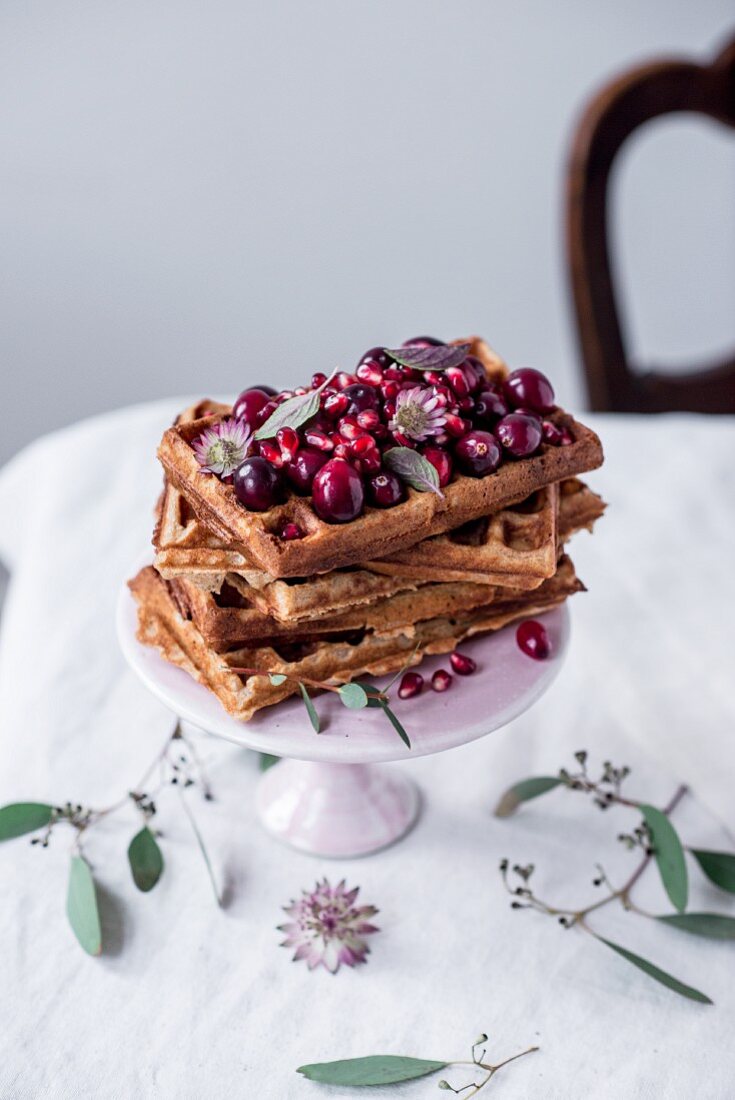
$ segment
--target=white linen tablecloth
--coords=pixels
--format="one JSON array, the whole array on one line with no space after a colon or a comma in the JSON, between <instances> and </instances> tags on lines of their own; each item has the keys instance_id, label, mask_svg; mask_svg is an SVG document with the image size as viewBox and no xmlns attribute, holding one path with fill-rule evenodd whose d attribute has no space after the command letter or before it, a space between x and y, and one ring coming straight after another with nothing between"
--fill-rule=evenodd
<instances>
[{"instance_id":1,"label":"white linen tablecloth","mask_svg":"<svg viewBox=\"0 0 735 1100\"><path fill-rule=\"evenodd\" d=\"M500 856L535 862L537 891L560 904L594 900L593 863L599 859L617 882L635 865L614 837L637 820L628 810L600 813L580 795L557 790L503 822L490 814L497 796L510 782L569 764L575 749L633 767L629 792L662 805L682 779L694 788L674 816L685 841L695 846L732 849L734 828L733 553L735 546L735 427L731 419L588 417L605 442L607 465L588 480L611 504L594 537L578 535L571 551L590 592L572 600L573 638L567 666L545 699L504 731L445 756L407 762L427 796L417 829L396 847L363 860L328 862L293 853L259 830L253 803L258 771L256 755L201 737L217 801L191 800L229 904L216 909L200 857L172 790L158 800L167 871L151 895L133 889L124 852L137 824L133 809L95 828L85 847L100 887L106 950L99 960L82 954L64 919L69 832L59 831L45 852L21 838L0 847L0 1096L9 1100L295 1098L359 1095L306 1082L293 1071L302 1063L381 1052L463 1059L477 1032L488 1031L495 1061L537 1042L542 1051L506 1068L490 1086L493 1096L537 1100L596 1098L732 1098L735 1094L735 948L661 927L611 906L596 916L595 928L711 995L715 1008L687 1002L654 983L583 933L563 931L551 918L510 910L496 870ZM178 399L125 409L36 441L0 473L0 553L11 573L0 638L0 803L25 799L107 804L134 784L171 729L171 717L126 670L116 644L113 615L118 588L150 537L152 505L161 481L153 452L162 427L186 400ZM310 973L279 946L280 906L321 875L362 885L362 898L381 909L369 964L356 971ZM692 908L733 912L735 906L692 867ZM652 867L636 895L655 912L671 911ZM407 1098L435 1095L436 1077L372 1094Z\"/></svg>"}]
</instances>

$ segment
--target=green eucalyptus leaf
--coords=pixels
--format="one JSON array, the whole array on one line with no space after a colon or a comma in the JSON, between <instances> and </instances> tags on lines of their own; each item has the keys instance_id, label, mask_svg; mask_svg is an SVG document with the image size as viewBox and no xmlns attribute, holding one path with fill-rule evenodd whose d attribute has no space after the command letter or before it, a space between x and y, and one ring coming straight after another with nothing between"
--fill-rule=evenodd
<instances>
[{"instance_id":1,"label":"green eucalyptus leaf","mask_svg":"<svg viewBox=\"0 0 735 1100\"><path fill-rule=\"evenodd\" d=\"M409 447L401 446L396 446L384 451L383 458L384 464L412 487L420 492L433 492L440 497L444 496L440 488L438 472L434 466L418 452Z\"/></svg>"},{"instance_id":2,"label":"green eucalyptus leaf","mask_svg":"<svg viewBox=\"0 0 735 1100\"><path fill-rule=\"evenodd\" d=\"M164 862L162 853L153 832L145 825L132 839L128 848L128 858L133 878L137 888L143 892L148 892L157 884L164 869Z\"/></svg>"},{"instance_id":3,"label":"green eucalyptus leaf","mask_svg":"<svg viewBox=\"0 0 735 1100\"><path fill-rule=\"evenodd\" d=\"M366 707L369 701L367 692L362 685L356 683L347 683L339 688L340 699L345 706L351 709L360 709Z\"/></svg>"},{"instance_id":4,"label":"green eucalyptus leaf","mask_svg":"<svg viewBox=\"0 0 735 1100\"><path fill-rule=\"evenodd\" d=\"M655 918L660 922L691 933L714 939L726 940L735 939L735 918L731 916L704 912L696 913L679 913L662 915Z\"/></svg>"},{"instance_id":5,"label":"green eucalyptus leaf","mask_svg":"<svg viewBox=\"0 0 735 1100\"><path fill-rule=\"evenodd\" d=\"M502 795L495 808L494 813L496 817L505 818L513 814L520 804L535 798L549 791L562 784L563 780L557 777L542 776L528 778L513 785Z\"/></svg>"},{"instance_id":6,"label":"green eucalyptus leaf","mask_svg":"<svg viewBox=\"0 0 735 1100\"><path fill-rule=\"evenodd\" d=\"M386 702L380 700L379 704L403 742L410 750L411 744L408 734L399 720L390 708Z\"/></svg>"},{"instance_id":7,"label":"green eucalyptus leaf","mask_svg":"<svg viewBox=\"0 0 735 1100\"><path fill-rule=\"evenodd\" d=\"M12 839L37 830L49 824L54 814L54 807L46 804L33 802L7 804L0 809L0 840Z\"/></svg>"},{"instance_id":8,"label":"green eucalyptus leaf","mask_svg":"<svg viewBox=\"0 0 735 1100\"><path fill-rule=\"evenodd\" d=\"M76 855L71 858L66 907L67 916L72 929L79 943L88 954L95 956L100 955L102 945L101 928L95 887L90 867L82 856Z\"/></svg>"},{"instance_id":9,"label":"green eucalyptus leaf","mask_svg":"<svg viewBox=\"0 0 735 1100\"><path fill-rule=\"evenodd\" d=\"M264 772L268 770L280 761L280 757L270 754L261 752L259 755L259 767L261 772Z\"/></svg>"},{"instance_id":10,"label":"green eucalyptus leaf","mask_svg":"<svg viewBox=\"0 0 735 1100\"><path fill-rule=\"evenodd\" d=\"M322 1083L352 1087L383 1085L418 1079L432 1074L446 1067L449 1063L445 1062L389 1055L376 1055L367 1057L312 1064L298 1067L297 1071L310 1080Z\"/></svg>"},{"instance_id":11,"label":"green eucalyptus leaf","mask_svg":"<svg viewBox=\"0 0 735 1100\"><path fill-rule=\"evenodd\" d=\"M270 673L269 676L270 683L275 686L280 686L287 680L287 676L280 674Z\"/></svg>"},{"instance_id":12,"label":"green eucalyptus leaf","mask_svg":"<svg viewBox=\"0 0 735 1100\"><path fill-rule=\"evenodd\" d=\"M688 849L698 862L701 869L708 879L722 889L730 893L735 893L735 854L719 851L696 849Z\"/></svg>"},{"instance_id":13,"label":"green eucalyptus leaf","mask_svg":"<svg viewBox=\"0 0 735 1100\"><path fill-rule=\"evenodd\" d=\"M642 812L650 833L656 861L662 882L672 904L680 913L685 910L688 897L688 876L683 848L677 833L666 814L651 805L640 804L639 808Z\"/></svg>"},{"instance_id":14,"label":"green eucalyptus leaf","mask_svg":"<svg viewBox=\"0 0 735 1100\"><path fill-rule=\"evenodd\" d=\"M712 1004L711 999L699 991L685 984L652 963L601 936L594 933L595 938L645 973L650 977L683 997L705 1004Z\"/></svg>"},{"instance_id":15,"label":"green eucalyptus leaf","mask_svg":"<svg viewBox=\"0 0 735 1100\"><path fill-rule=\"evenodd\" d=\"M320 720L317 712L304 684L299 681L299 686L312 726L316 733L320 733Z\"/></svg>"}]
</instances>

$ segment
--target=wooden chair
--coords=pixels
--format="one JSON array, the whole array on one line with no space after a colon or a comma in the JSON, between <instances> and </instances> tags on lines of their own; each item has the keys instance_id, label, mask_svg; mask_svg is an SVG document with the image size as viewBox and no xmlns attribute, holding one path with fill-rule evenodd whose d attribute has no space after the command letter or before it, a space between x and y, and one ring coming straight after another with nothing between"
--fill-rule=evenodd
<instances>
[{"instance_id":1,"label":"wooden chair","mask_svg":"<svg viewBox=\"0 0 735 1100\"><path fill-rule=\"evenodd\" d=\"M606 86L588 105L574 136L567 182L567 259L582 355L592 410L647 412L686 410L716 413L735 413L735 358L678 375L656 370L639 373L632 369L619 314L609 251L607 202L609 176L616 154L629 135L648 120L675 112L696 112L735 128L735 37L708 66L677 59L650 63L629 71Z\"/></svg>"}]
</instances>

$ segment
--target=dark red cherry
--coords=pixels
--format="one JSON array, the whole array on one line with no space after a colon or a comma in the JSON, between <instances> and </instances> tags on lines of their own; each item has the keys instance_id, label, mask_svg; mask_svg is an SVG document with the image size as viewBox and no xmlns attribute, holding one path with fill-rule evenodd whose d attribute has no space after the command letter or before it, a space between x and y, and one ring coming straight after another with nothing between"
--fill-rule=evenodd
<instances>
[{"instance_id":1,"label":"dark red cherry","mask_svg":"<svg viewBox=\"0 0 735 1100\"><path fill-rule=\"evenodd\" d=\"M315 511L320 517L328 522L345 523L354 520L362 512L364 501L364 491L362 481L357 471L344 459L335 458L326 462L316 474L312 487L312 498Z\"/></svg>"},{"instance_id":2,"label":"dark red cherry","mask_svg":"<svg viewBox=\"0 0 735 1100\"><path fill-rule=\"evenodd\" d=\"M255 426L257 414L270 402L270 397L275 391L266 392L265 388L250 388L240 393L233 406L232 415L237 419L242 419L251 427Z\"/></svg>"},{"instance_id":3,"label":"dark red cherry","mask_svg":"<svg viewBox=\"0 0 735 1100\"><path fill-rule=\"evenodd\" d=\"M495 434L505 450L515 457L520 458L533 454L538 448L541 442L542 434L541 424L537 417L530 415L518 413L511 413L498 422L495 427Z\"/></svg>"},{"instance_id":4,"label":"dark red cherry","mask_svg":"<svg viewBox=\"0 0 735 1100\"><path fill-rule=\"evenodd\" d=\"M551 647L546 629L541 623L535 620L524 620L518 627L516 633L517 644L525 654L537 660L544 660L550 655Z\"/></svg>"},{"instance_id":5,"label":"dark red cherry","mask_svg":"<svg viewBox=\"0 0 735 1100\"><path fill-rule=\"evenodd\" d=\"M356 383L346 387L341 393L350 400L347 409L347 415L355 415L360 412L366 410L376 410L379 406L379 395L377 389L373 386L361 383Z\"/></svg>"},{"instance_id":6,"label":"dark red cherry","mask_svg":"<svg viewBox=\"0 0 735 1100\"><path fill-rule=\"evenodd\" d=\"M299 494L307 494L311 492L312 484L315 476L329 458L328 453L320 449L301 448L293 459L285 467L286 476Z\"/></svg>"},{"instance_id":7,"label":"dark red cherry","mask_svg":"<svg viewBox=\"0 0 735 1100\"><path fill-rule=\"evenodd\" d=\"M508 377L504 385L505 395L515 408L525 407L537 413L548 413L554 408L555 398L553 387L544 374L532 368L524 368L512 372Z\"/></svg>"},{"instance_id":8,"label":"dark red cherry","mask_svg":"<svg viewBox=\"0 0 735 1100\"><path fill-rule=\"evenodd\" d=\"M367 482L367 493L369 502L378 507L391 507L401 502L404 498L405 492L403 483L393 472L382 470L369 478Z\"/></svg>"},{"instance_id":9,"label":"dark red cherry","mask_svg":"<svg viewBox=\"0 0 735 1100\"><path fill-rule=\"evenodd\" d=\"M476 429L469 432L457 442L454 452L458 464L463 473L478 477L485 476L494 472L501 463L501 452L496 439L491 433Z\"/></svg>"},{"instance_id":10,"label":"dark red cherry","mask_svg":"<svg viewBox=\"0 0 735 1100\"><path fill-rule=\"evenodd\" d=\"M453 466L452 459L449 453L439 447L431 446L426 446L423 450L423 455L435 468L439 476L439 484L442 488L448 484L451 479Z\"/></svg>"},{"instance_id":11,"label":"dark red cherry","mask_svg":"<svg viewBox=\"0 0 735 1100\"><path fill-rule=\"evenodd\" d=\"M263 457L255 456L244 461L235 471L233 481L235 494L240 502L247 508L254 511L266 511L276 504L282 495L282 482L278 470Z\"/></svg>"}]
</instances>

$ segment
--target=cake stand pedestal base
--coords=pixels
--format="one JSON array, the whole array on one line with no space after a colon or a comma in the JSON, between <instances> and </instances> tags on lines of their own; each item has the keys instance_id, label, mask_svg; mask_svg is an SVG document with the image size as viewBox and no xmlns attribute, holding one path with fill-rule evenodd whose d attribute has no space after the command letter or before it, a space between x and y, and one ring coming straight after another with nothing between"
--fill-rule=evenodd
<instances>
[{"instance_id":1,"label":"cake stand pedestal base","mask_svg":"<svg viewBox=\"0 0 735 1100\"><path fill-rule=\"evenodd\" d=\"M414 823L419 812L420 800L418 787L398 769L366 764L315 763L285 758L270 768L260 779L257 794L257 808L262 823L270 833L299 850L322 857L343 858L362 856L388 846L404 835Z\"/></svg>"}]
</instances>

